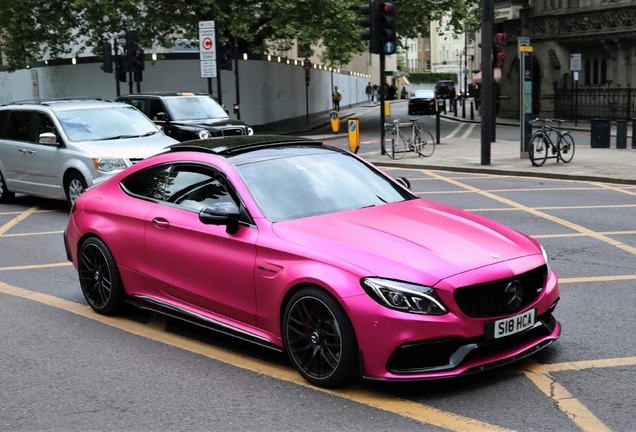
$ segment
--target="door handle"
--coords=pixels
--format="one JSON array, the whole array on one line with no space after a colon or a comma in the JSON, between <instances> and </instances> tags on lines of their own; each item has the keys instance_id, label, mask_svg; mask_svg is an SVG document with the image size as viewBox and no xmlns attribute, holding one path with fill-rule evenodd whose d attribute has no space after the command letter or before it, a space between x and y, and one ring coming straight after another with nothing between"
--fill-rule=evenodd
<instances>
[{"instance_id":1,"label":"door handle","mask_svg":"<svg viewBox=\"0 0 636 432\"><path fill-rule=\"evenodd\" d=\"M28 150L28 153L32 155L35 155L36 153L36 151L32 150Z\"/></svg>"},{"instance_id":2,"label":"door handle","mask_svg":"<svg viewBox=\"0 0 636 432\"><path fill-rule=\"evenodd\" d=\"M27 153L26 149L19 149L18 151L21 153L25 154Z\"/></svg>"},{"instance_id":3,"label":"door handle","mask_svg":"<svg viewBox=\"0 0 636 432\"><path fill-rule=\"evenodd\" d=\"M170 222L162 218L154 218L152 221L155 226L162 228L166 228L170 226Z\"/></svg>"}]
</instances>

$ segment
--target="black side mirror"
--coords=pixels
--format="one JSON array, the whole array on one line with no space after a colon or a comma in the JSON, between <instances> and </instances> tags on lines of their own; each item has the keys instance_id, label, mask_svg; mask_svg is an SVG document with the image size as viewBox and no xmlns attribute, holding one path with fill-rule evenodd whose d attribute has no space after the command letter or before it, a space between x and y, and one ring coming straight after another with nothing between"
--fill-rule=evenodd
<instances>
[{"instance_id":1,"label":"black side mirror","mask_svg":"<svg viewBox=\"0 0 636 432\"><path fill-rule=\"evenodd\" d=\"M403 177L399 177L395 179L405 187L410 190L411 189L411 185L409 180L407 178Z\"/></svg>"},{"instance_id":2,"label":"black side mirror","mask_svg":"<svg viewBox=\"0 0 636 432\"><path fill-rule=\"evenodd\" d=\"M203 208L199 213L199 218L202 223L216 225L226 225L226 232L229 234L233 234L238 231L239 223L238 224L240 211L236 204L229 202L221 202Z\"/></svg>"},{"instance_id":3,"label":"black side mirror","mask_svg":"<svg viewBox=\"0 0 636 432\"><path fill-rule=\"evenodd\" d=\"M156 114L156 120L162 121L166 121L168 120L167 115L165 112L160 112Z\"/></svg>"}]
</instances>

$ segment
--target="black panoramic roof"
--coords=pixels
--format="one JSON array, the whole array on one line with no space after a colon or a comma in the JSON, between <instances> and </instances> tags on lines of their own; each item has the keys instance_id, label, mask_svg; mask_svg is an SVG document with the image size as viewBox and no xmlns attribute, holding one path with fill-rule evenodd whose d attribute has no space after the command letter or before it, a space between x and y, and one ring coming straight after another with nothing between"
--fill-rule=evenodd
<instances>
[{"instance_id":1,"label":"black panoramic roof","mask_svg":"<svg viewBox=\"0 0 636 432\"><path fill-rule=\"evenodd\" d=\"M277 147L305 145L306 146L323 147L322 142L301 137L274 135L243 135L241 136L221 137L183 142L169 146L170 151L196 151L216 154L224 156L229 156L256 150Z\"/></svg>"}]
</instances>

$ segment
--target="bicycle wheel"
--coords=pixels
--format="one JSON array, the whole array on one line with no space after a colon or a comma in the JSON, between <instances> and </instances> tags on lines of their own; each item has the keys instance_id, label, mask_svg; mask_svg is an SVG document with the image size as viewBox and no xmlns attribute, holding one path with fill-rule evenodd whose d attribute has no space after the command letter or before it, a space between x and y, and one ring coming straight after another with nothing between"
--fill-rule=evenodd
<instances>
[{"instance_id":1,"label":"bicycle wheel","mask_svg":"<svg viewBox=\"0 0 636 432\"><path fill-rule=\"evenodd\" d=\"M416 132L415 143L415 147L418 154L423 157L429 157L434 153L436 144L434 139L432 135L429 131L425 130L424 131L417 129Z\"/></svg>"},{"instance_id":2,"label":"bicycle wheel","mask_svg":"<svg viewBox=\"0 0 636 432\"><path fill-rule=\"evenodd\" d=\"M545 162L547 158L548 148L548 144L545 139L544 135L542 133L538 133L533 135L530 142L529 152L529 156L531 161L533 165L538 167L542 166Z\"/></svg>"},{"instance_id":3,"label":"bicycle wheel","mask_svg":"<svg viewBox=\"0 0 636 432\"><path fill-rule=\"evenodd\" d=\"M574 155L575 148L575 144L572 136L568 133L563 133L560 138L558 148L559 154L559 158L565 163L569 163L572 159Z\"/></svg>"},{"instance_id":4,"label":"bicycle wheel","mask_svg":"<svg viewBox=\"0 0 636 432\"><path fill-rule=\"evenodd\" d=\"M405 154L406 150L406 143L404 137L400 134L395 134L395 132L390 140L384 139L383 145L385 153L389 158L398 160L403 158Z\"/></svg>"}]
</instances>

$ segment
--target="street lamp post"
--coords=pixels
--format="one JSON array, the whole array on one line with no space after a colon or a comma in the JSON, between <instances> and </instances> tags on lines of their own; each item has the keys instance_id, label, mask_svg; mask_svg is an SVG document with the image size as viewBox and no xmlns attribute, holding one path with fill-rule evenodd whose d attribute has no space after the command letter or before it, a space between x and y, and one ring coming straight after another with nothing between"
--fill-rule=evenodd
<instances>
[{"instance_id":1,"label":"street lamp post","mask_svg":"<svg viewBox=\"0 0 636 432\"><path fill-rule=\"evenodd\" d=\"M467 88L467 70L468 72L467 65L467 43L468 39L466 29L465 31L465 38L464 61L464 70L462 71L464 75L464 90L462 108L462 118L466 118L466 110Z\"/></svg>"}]
</instances>

